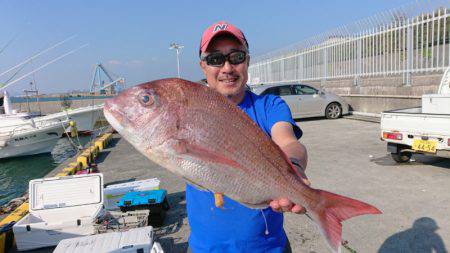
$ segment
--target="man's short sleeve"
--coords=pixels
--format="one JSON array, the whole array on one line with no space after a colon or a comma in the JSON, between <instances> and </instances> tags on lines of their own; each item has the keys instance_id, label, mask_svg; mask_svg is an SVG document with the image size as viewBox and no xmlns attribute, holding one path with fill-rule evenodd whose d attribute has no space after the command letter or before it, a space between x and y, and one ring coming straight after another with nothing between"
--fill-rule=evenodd
<instances>
[{"instance_id":1,"label":"man's short sleeve","mask_svg":"<svg viewBox=\"0 0 450 253\"><path fill-rule=\"evenodd\" d=\"M277 96L272 95L268 95L265 105L266 117L268 125L267 124L267 129L270 131L274 124L281 121L288 122L292 124L294 132L298 140L303 135L302 131L293 119L290 109L284 100Z\"/></svg>"}]
</instances>

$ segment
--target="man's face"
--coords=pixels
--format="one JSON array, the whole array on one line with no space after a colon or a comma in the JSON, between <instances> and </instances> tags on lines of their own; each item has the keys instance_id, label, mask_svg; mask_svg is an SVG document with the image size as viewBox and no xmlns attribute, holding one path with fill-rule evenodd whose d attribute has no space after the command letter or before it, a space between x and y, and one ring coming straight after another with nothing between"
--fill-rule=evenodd
<instances>
[{"instance_id":1,"label":"man's face","mask_svg":"<svg viewBox=\"0 0 450 253\"><path fill-rule=\"evenodd\" d=\"M229 97L238 97L244 94L246 84L248 77L248 71L249 55L242 64L233 65L226 61L223 66L219 67L207 65L205 61L200 61L200 65L208 82L208 86L214 89L223 95ZM247 51L245 47L232 38L227 38L223 38L212 41L205 53L207 55L214 52L219 52L225 55L237 50L243 51Z\"/></svg>"}]
</instances>

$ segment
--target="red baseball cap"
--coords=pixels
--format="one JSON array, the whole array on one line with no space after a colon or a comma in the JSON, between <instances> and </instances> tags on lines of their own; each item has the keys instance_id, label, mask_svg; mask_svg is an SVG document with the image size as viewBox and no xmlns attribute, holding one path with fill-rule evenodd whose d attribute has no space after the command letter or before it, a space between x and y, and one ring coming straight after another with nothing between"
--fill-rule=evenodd
<instances>
[{"instance_id":1,"label":"red baseball cap","mask_svg":"<svg viewBox=\"0 0 450 253\"><path fill-rule=\"evenodd\" d=\"M201 40L199 54L200 56L202 52L205 52L208 47L209 44L213 38L217 35L225 33L228 33L232 35L238 39L238 41L248 49L248 43L242 31L233 25L225 21L220 21L216 23L215 23L206 29L203 33Z\"/></svg>"}]
</instances>

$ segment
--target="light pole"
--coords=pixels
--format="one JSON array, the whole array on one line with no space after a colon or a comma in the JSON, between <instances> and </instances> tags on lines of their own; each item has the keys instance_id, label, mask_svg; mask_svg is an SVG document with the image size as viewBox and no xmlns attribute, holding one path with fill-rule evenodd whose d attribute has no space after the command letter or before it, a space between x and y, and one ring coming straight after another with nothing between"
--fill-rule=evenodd
<instances>
[{"instance_id":1,"label":"light pole","mask_svg":"<svg viewBox=\"0 0 450 253\"><path fill-rule=\"evenodd\" d=\"M174 42L172 44L171 42L169 49L174 49L176 50L177 62L177 68L178 78L180 78L180 66L179 59L180 49L184 47L183 45L178 44Z\"/></svg>"}]
</instances>

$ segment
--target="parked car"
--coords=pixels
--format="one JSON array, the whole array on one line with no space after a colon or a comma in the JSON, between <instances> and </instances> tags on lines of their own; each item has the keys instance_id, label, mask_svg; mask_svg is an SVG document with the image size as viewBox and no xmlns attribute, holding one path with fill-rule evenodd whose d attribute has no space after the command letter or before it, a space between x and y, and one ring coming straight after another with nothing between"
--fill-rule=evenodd
<instances>
[{"instance_id":1,"label":"parked car","mask_svg":"<svg viewBox=\"0 0 450 253\"><path fill-rule=\"evenodd\" d=\"M348 114L349 105L340 97L332 93L326 92L308 85L295 83L297 84L262 85L249 87L256 94L260 95L271 94L279 96L287 103L290 108L293 118L302 118L324 116L329 119L335 119L340 117L343 115Z\"/></svg>"}]
</instances>

